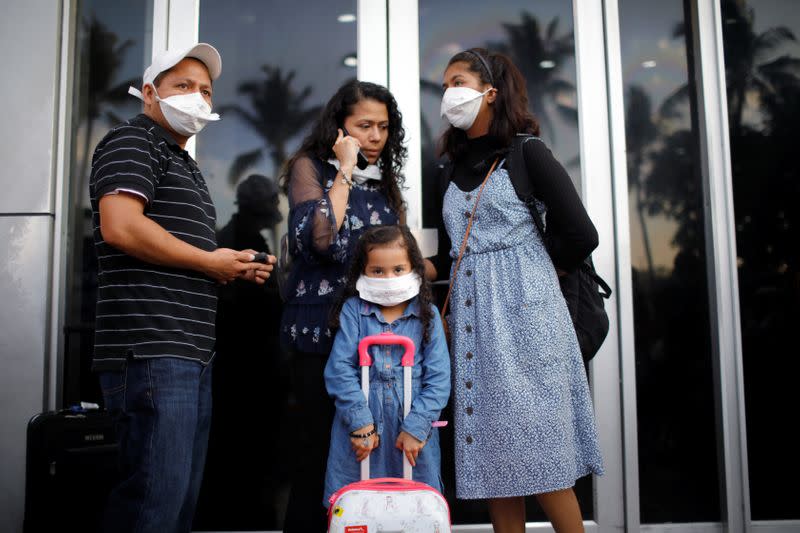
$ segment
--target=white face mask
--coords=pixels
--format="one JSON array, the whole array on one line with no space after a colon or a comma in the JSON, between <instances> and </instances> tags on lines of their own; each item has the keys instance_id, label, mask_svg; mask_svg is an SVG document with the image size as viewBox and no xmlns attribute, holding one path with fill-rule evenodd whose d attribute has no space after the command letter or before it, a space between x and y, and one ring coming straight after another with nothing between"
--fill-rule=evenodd
<instances>
[{"instance_id":1,"label":"white face mask","mask_svg":"<svg viewBox=\"0 0 800 533\"><path fill-rule=\"evenodd\" d=\"M195 135L201 131L209 121L216 121L220 119L219 115L211 112L211 107L199 92L187 94L170 96L163 99L159 97L154 86L153 87L156 101L158 101L162 112L169 125L176 133L188 137ZM143 100L142 93L131 86L129 93Z\"/></svg>"},{"instance_id":2,"label":"white face mask","mask_svg":"<svg viewBox=\"0 0 800 533\"><path fill-rule=\"evenodd\" d=\"M421 281L419 277L414 271L408 274L396 277L384 278L375 278L366 276L362 274L357 281L356 288L361 298L372 303L383 306L394 306L406 301L418 295L421 285Z\"/></svg>"},{"instance_id":3,"label":"white face mask","mask_svg":"<svg viewBox=\"0 0 800 533\"><path fill-rule=\"evenodd\" d=\"M487 89L485 92L481 93L474 89L467 87L451 87L446 90L443 96L440 109L441 117L446 118L453 127L464 130L468 130L473 124L479 112L483 96L489 92L492 88Z\"/></svg>"},{"instance_id":4,"label":"white face mask","mask_svg":"<svg viewBox=\"0 0 800 533\"><path fill-rule=\"evenodd\" d=\"M382 174L378 164L370 164L363 170L358 168L357 166L352 169L352 178L357 184L362 185L368 181L382 181ZM332 158L327 161L338 170L340 169L340 162L336 158Z\"/></svg>"}]
</instances>

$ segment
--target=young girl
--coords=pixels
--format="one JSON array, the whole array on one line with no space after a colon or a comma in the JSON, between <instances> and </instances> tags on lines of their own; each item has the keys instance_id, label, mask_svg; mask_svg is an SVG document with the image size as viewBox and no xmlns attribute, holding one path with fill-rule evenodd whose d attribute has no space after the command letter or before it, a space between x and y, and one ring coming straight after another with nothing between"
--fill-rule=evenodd
<instances>
[{"instance_id":1,"label":"young girl","mask_svg":"<svg viewBox=\"0 0 800 533\"><path fill-rule=\"evenodd\" d=\"M450 361L439 313L433 304L430 286L424 277L425 265L416 241L406 226L373 226L359 240L342 297L334 310L333 326L339 327L324 373L327 390L334 400L336 411L332 427L325 483L324 503L327 508L330 495L345 485L360 480L360 462L370 456L371 477L402 477L404 453L414 467L413 478L441 491L439 442L437 431L432 425L448 401L450 389ZM404 348L397 346L373 346L370 350L373 362L370 372L370 397L368 406L361 389L357 347L361 338L386 331L412 338L416 347L412 377L412 402L410 414L403 420L403 371L400 363Z\"/></svg>"}]
</instances>

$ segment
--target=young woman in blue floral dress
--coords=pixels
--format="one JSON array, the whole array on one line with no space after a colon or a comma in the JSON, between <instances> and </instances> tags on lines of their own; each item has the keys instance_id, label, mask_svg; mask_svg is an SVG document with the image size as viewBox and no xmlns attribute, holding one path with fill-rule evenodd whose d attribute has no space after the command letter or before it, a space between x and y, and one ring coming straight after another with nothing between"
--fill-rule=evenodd
<instances>
[{"instance_id":1,"label":"young woman in blue floral dress","mask_svg":"<svg viewBox=\"0 0 800 533\"><path fill-rule=\"evenodd\" d=\"M580 509L572 488L577 478L593 473L602 474L602 462L587 381L576 335L558 282L558 270L574 269L597 245L597 234L567 173L538 136L538 125L529 112L524 77L506 56L473 48L453 56L444 74L442 111L451 125L442 138L442 151L453 164L441 210L451 244L449 256L458 258L469 221L473 223L456 273L455 260L450 279L455 278L450 302L449 327L452 337L454 419L456 463L456 496L462 499L487 499L495 532L517 533L525 530L525 495L535 495L557 532L583 532ZM532 136L521 149L527 170L548 227L548 248L536 227L526 204L517 197L505 160L516 134Z\"/></svg>"}]
</instances>

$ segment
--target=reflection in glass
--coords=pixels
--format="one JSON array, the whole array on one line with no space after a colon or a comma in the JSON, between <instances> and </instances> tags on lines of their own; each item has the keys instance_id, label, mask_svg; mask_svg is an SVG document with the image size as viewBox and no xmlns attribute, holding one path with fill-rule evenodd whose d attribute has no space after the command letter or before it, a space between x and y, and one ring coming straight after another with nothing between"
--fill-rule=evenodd
<instances>
[{"instance_id":1,"label":"reflection in glass","mask_svg":"<svg viewBox=\"0 0 800 533\"><path fill-rule=\"evenodd\" d=\"M423 226L435 227L442 214L435 212L435 201L424 201L440 193L437 180L437 142L447 125L439 116L442 92L441 79L450 57L467 48L479 46L509 55L526 78L531 109L540 123L543 137L579 187L581 176L578 136L578 125L572 6L568 2L549 0L532 3L528 0L506 0L489 3L480 1L448 0L420 0L419 5L420 73L423 187ZM453 522L462 524L490 522L485 502L456 501L451 427L442 428L443 476L446 496L450 502ZM593 514L592 485L590 477L579 480L576 489L584 517L590 520ZM528 521L542 521L547 520L533 498L528 498ZM452 417L445 412L443 419Z\"/></svg>"},{"instance_id":2,"label":"reflection in glass","mask_svg":"<svg viewBox=\"0 0 800 533\"><path fill-rule=\"evenodd\" d=\"M800 168L797 157L797 126L800 121L800 47L796 38L800 31L800 13L792 0L750 0L746 2L722 1L723 34L725 57L739 276L739 288L744 367L748 460L752 519L759 520L800 519L795 484L800 472L796 462L788 459L796 453L797 443L785 437L787 406L798 405L795 381L800 374L795 333L800 320L800 224L798 220L800 197Z\"/></svg>"},{"instance_id":3,"label":"reflection in glass","mask_svg":"<svg viewBox=\"0 0 800 533\"><path fill-rule=\"evenodd\" d=\"M692 74L691 30L682 0L620 0L619 5L628 163L629 205L636 355L640 511L642 523L716 521L720 519L707 275L702 176L699 163L694 80Z\"/></svg>"},{"instance_id":4,"label":"reflection in glass","mask_svg":"<svg viewBox=\"0 0 800 533\"><path fill-rule=\"evenodd\" d=\"M67 289L63 338L64 346L63 405L69 405L82 401L100 402L101 396L96 376L90 371L93 348L97 277L97 268L88 187L92 154L96 145L110 128L138 114L142 104L126 92L130 85L140 86L143 70L150 62L150 38L148 32L152 15L152 1L120 4L91 0L85 0L78 3L74 60L70 166L68 182L69 211L67 257Z\"/></svg>"},{"instance_id":5,"label":"reflection in glass","mask_svg":"<svg viewBox=\"0 0 800 533\"><path fill-rule=\"evenodd\" d=\"M200 4L199 39L217 47L223 58L223 73L214 85L214 108L223 119L207 127L197 139L196 158L204 174L218 213L218 245L239 249L247 248L274 253L285 230L287 203L276 187L282 165L300 144L325 103L345 80L356 77L356 0L318 2L299 19L297 4L262 0L204 0ZM280 530L289 491L290 466L302 457L301 407L292 400L292 384L296 383L288 355L279 349L278 334L282 305L273 277L263 288L233 283L220 289L217 325L217 355L214 365L214 407L207 465L194 530Z\"/></svg>"}]
</instances>

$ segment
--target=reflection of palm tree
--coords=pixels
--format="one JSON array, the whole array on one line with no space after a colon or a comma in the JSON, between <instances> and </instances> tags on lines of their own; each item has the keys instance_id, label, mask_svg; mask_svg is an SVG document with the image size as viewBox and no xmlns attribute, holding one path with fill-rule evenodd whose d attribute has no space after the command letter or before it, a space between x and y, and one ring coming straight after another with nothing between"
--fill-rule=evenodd
<instances>
[{"instance_id":1,"label":"reflection of palm tree","mask_svg":"<svg viewBox=\"0 0 800 533\"><path fill-rule=\"evenodd\" d=\"M292 70L284 75L280 67L265 65L261 68L267 77L261 81L249 80L239 85L238 93L249 96L252 112L239 105L221 106L221 111L229 110L238 114L264 141L267 146L271 147L270 154L276 171L287 158L286 146L287 142L301 132L309 122L319 113L321 106L305 107L307 100L312 92L312 86L307 86L298 92L292 86L297 71ZM229 182L234 185L246 170L264 157L264 148L258 148L236 157L229 171Z\"/></svg>"},{"instance_id":2,"label":"reflection of palm tree","mask_svg":"<svg viewBox=\"0 0 800 533\"><path fill-rule=\"evenodd\" d=\"M741 135L743 126L743 113L748 95L755 92L764 106L763 111L769 112L774 117L774 113L782 107L783 97L789 87L796 87L799 81L800 59L785 55L771 59L777 49L796 38L790 29L784 26L773 27L757 35L754 30L754 9L746 7L745 3L734 0L726 0L721 4L722 18L725 22L725 57L729 121L732 135ZM662 115L676 116L676 107L689 96L689 85L683 85L662 103ZM685 37L686 31L684 24L678 24L673 32L673 37Z\"/></svg>"},{"instance_id":3,"label":"reflection of palm tree","mask_svg":"<svg viewBox=\"0 0 800 533\"><path fill-rule=\"evenodd\" d=\"M625 99L627 106L625 114L626 120L626 127L628 170L629 183L636 188L636 205L639 223L641 228L651 287L654 287L655 277L651 245L645 217L646 201L647 192L644 186L642 174L647 151L658 134L658 132L651 115L651 102L645 90L638 86L632 85L628 89Z\"/></svg>"},{"instance_id":4,"label":"reflection of palm tree","mask_svg":"<svg viewBox=\"0 0 800 533\"><path fill-rule=\"evenodd\" d=\"M797 82L797 74L800 68L800 59L784 55L774 59L769 59L781 45L797 40L791 30L783 26L773 27L757 35L754 30L754 10L738 2L726 1L723 5L723 18L726 22L725 59L728 88L729 113L732 127L736 133L741 132L743 111L748 93L755 91L763 101L779 99L782 85L792 81Z\"/></svg>"},{"instance_id":5,"label":"reflection of palm tree","mask_svg":"<svg viewBox=\"0 0 800 533\"><path fill-rule=\"evenodd\" d=\"M489 48L509 55L525 77L532 109L552 137L555 130L545 106L545 101L552 100L558 112L568 123L577 125L577 111L574 105L568 104L575 99L575 85L557 76L566 61L574 57L574 38L571 32L558 36L559 17L551 19L543 33L538 19L527 12L522 12L519 24L502 24L508 38L508 42L490 43Z\"/></svg>"}]
</instances>

